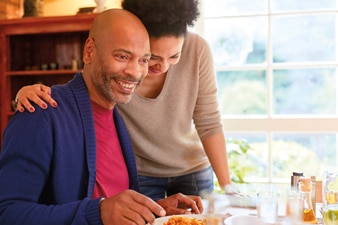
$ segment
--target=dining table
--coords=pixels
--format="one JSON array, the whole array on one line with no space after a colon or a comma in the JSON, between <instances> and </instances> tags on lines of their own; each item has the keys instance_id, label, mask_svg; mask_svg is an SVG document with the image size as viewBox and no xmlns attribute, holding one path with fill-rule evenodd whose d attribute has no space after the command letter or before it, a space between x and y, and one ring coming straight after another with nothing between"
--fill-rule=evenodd
<instances>
[{"instance_id":1,"label":"dining table","mask_svg":"<svg viewBox=\"0 0 338 225\"><path fill-rule=\"evenodd\" d=\"M249 215L251 219L258 218L257 209L257 198L239 195L238 196L222 194L216 194L202 199L204 210L202 214L206 216L209 215L214 215L222 220L220 224L229 225L225 222L230 220L231 217L238 217L247 218ZM286 201L278 201L278 215L276 223L269 223L271 224L280 225L289 224L285 222L287 217L287 207ZM321 213L322 203L316 203L315 207L316 211L317 224L322 225L322 215ZM297 224L301 225L306 223L299 222ZM252 220L251 222L246 225L253 225Z\"/></svg>"},{"instance_id":2,"label":"dining table","mask_svg":"<svg viewBox=\"0 0 338 225\"><path fill-rule=\"evenodd\" d=\"M257 207L257 200L256 196L251 196L240 194L213 194L211 195L205 196L202 200L204 210L202 214L176 215L168 216L156 219L155 224L153 225L161 225L166 224L167 221L174 216L182 216L184 217L200 219L200 220L207 219L206 225L305 225L306 223L299 221L295 223L288 220L287 213L287 206L286 202L281 199L278 202L278 209L276 222L270 223L262 222L260 218L258 218ZM321 213L322 203L316 203L316 216L318 225L322 225L322 215Z\"/></svg>"}]
</instances>

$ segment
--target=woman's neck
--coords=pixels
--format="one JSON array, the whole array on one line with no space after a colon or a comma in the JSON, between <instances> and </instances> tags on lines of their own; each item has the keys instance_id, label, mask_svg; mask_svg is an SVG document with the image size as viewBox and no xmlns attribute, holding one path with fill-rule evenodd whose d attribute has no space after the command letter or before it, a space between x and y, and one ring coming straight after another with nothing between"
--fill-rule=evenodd
<instances>
[{"instance_id":1,"label":"woman's neck","mask_svg":"<svg viewBox=\"0 0 338 225\"><path fill-rule=\"evenodd\" d=\"M146 76L142 83L137 89L136 91L138 95L139 95L146 98L155 98L160 94L162 90L166 79L167 73L164 73L164 74L153 76L150 75Z\"/></svg>"}]
</instances>

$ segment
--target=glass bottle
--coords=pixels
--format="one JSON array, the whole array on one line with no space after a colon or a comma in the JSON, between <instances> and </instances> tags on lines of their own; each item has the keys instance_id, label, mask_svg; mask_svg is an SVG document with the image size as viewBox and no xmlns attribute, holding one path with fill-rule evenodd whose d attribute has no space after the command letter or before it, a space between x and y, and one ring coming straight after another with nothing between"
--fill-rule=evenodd
<instances>
[{"instance_id":1,"label":"glass bottle","mask_svg":"<svg viewBox=\"0 0 338 225\"><path fill-rule=\"evenodd\" d=\"M300 205L301 215L303 219L303 222L313 224L317 224L316 214L313 207L312 202L312 197L311 199L312 193L312 182L310 178L308 177L301 177L298 184L300 195Z\"/></svg>"}]
</instances>

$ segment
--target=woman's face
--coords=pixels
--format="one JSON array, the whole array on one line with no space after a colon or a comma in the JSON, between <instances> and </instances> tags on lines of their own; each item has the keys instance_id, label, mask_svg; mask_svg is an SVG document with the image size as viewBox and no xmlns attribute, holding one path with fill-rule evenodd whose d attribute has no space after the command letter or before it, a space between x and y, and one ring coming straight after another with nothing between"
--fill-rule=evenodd
<instances>
[{"instance_id":1,"label":"woman's face","mask_svg":"<svg viewBox=\"0 0 338 225\"><path fill-rule=\"evenodd\" d=\"M167 72L169 66L178 63L180 58L183 45L184 41L184 37L166 36L167 37L155 38L150 38L150 47L152 55L149 62L148 76L154 76L161 75Z\"/></svg>"}]
</instances>

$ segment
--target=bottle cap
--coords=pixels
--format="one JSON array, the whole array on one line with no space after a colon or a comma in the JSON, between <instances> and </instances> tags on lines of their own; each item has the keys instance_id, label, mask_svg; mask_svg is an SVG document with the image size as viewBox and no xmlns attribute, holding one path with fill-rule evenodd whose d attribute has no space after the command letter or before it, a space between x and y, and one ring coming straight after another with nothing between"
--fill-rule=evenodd
<instances>
[{"instance_id":1,"label":"bottle cap","mask_svg":"<svg viewBox=\"0 0 338 225\"><path fill-rule=\"evenodd\" d=\"M293 176L303 176L303 172L293 172Z\"/></svg>"},{"instance_id":2,"label":"bottle cap","mask_svg":"<svg viewBox=\"0 0 338 225\"><path fill-rule=\"evenodd\" d=\"M311 178L307 177L301 177L299 180L299 190L305 192L310 192L312 189L312 185Z\"/></svg>"}]
</instances>

